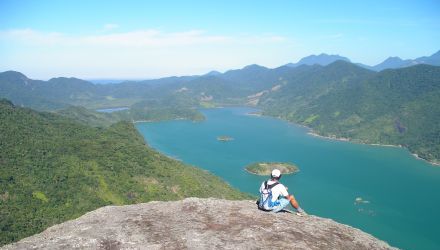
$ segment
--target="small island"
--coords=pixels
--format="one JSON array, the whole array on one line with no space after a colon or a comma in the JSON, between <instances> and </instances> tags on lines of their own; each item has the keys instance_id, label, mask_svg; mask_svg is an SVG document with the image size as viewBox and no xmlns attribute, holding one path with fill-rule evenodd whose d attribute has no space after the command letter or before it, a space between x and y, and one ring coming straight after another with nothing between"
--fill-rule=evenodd
<instances>
[{"instance_id":1,"label":"small island","mask_svg":"<svg viewBox=\"0 0 440 250\"><path fill-rule=\"evenodd\" d=\"M250 173L260 175L266 176L270 175L273 169L278 169L280 170L282 174L291 174L295 173L299 171L299 168L295 165L290 163L270 162L262 162L258 163L254 163L247 166L246 166L245 170Z\"/></svg>"},{"instance_id":2,"label":"small island","mask_svg":"<svg viewBox=\"0 0 440 250\"><path fill-rule=\"evenodd\" d=\"M235 139L229 136L218 136L217 139L218 141L222 141L225 142L234 140Z\"/></svg>"}]
</instances>

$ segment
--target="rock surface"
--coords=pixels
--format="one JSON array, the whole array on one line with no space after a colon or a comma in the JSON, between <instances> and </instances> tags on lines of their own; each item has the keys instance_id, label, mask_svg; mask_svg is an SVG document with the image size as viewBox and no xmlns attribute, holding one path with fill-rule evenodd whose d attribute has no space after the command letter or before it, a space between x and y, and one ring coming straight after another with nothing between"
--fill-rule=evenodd
<instances>
[{"instance_id":1,"label":"rock surface","mask_svg":"<svg viewBox=\"0 0 440 250\"><path fill-rule=\"evenodd\" d=\"M289 213L271 213L258 210L253 201L231 201L215 199L188 198L182 201L168 202L151 202L142 204L123 206L107 206L88 213L81 217L49 228L41 233L3 247L0 249L156 249L357 249L394 249L384 242L377 239L370 235L352 227L337 223L329 219L325 219L310 215L302 217Z\"/></svg>"}]
</instances>

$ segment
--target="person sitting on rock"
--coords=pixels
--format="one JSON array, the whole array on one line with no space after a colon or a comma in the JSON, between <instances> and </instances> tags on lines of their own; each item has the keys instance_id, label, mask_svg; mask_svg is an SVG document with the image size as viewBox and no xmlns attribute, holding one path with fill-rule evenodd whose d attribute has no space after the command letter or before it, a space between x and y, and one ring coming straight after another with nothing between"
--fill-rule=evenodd
<instances>
[{"instance_id":1,"label":"person sitting on rock","mask_svg":"<svg viewBox=\"0 0 440 250\"><path fill-rule=\"evenodd\" d=\"M293 195L289 195L286 187L282 184L279 181L281 177L281 173L279 169L274 169L271 173L271 179L267 180L262 183L259 190L260 194L260 198L258 202L259 208L266 211L278 212L282 210L290 203L297 211L299 215L306 215L305 211L300 207L298 203L295 199Z\"/></svg>"}]
</instances>

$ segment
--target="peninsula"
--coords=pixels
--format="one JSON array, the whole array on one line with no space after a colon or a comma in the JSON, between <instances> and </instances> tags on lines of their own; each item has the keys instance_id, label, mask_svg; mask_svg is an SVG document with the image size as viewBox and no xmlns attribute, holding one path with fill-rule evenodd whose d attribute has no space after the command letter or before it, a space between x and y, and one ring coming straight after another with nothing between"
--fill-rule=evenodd
<instances>
[{"instance_id":1,"label":"peninsula","mask_svg":"<svg viewBox=\"0 0 440 250\"><path fill-rule=\"evenodd\" d=\"M270 175L273 169L278 169L280 170L282 174L291 174L295 173L299 171L299 168L295 165L290 163L270 162L261 162L259 163L253 163L247 166L246 166L245 170L253 174L262 175L267 176L265 175Z\"/></svg>"}]
</instances>

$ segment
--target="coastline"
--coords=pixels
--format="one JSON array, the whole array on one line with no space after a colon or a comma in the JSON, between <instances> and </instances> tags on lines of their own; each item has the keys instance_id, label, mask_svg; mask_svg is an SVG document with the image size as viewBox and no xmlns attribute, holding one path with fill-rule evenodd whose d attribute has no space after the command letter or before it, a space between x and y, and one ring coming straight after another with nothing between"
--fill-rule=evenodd
<instances>
[{"instance_id":1,"label":"coastline","mask_svg":"<svg viewBox=\"0 0 440 250\"><path fill-rule=\"evenodd\" d=\"M326 139L354 143L366 145L376 146L387 147L391 147L404 148L403 146L399 145L384 144L374 143L365 143L361 141L355 141L352 139L343 137L329 136L324 136L317 133L313 131L313 129L306 127L307 128L311 130L311 131L306 134L308 134L312 136L321 138Z\"/></svg>"},{"instance_id":2,"label":"coastline","mask_svg":"<svg viewBox=\"0 0 440 250\"><path fill-rule=\"evenodd\" d=\"M421 160L435 167L440 167L440 162L435 162L425 159L421 157L417 154L411 151L407 148L401 145L384 144L376 143L367 143L360 141L354 141L353 138L341 138L334 136L335 137L324 136L319 134L310 127L297 123L290 121L279 116L272 116L265 114L264 115L264 111L258 116L263 117L268 117L277 119L305 128L310 131L307 132L308 135L324 139L339 141L353 143L373 146L388 147L404 148L404 149L408 150L408 153L418 160Z\"/></svg>"},{"instance_id":3,"label":"coastline","mask_svg":"<svg viewBox=\"0 0 440 250\"><path fill-rule=\"evenodd\" d=\"M139 123L148 123L155 122L172 121L179 121L186 120L196 122L200 122L197 120L193 120L185 118L176 118L172 119L158 120L132 120L133 125L134 124Z\"/></svg>"},{"instance_id":4,"label":"coastline","mask_svg":"<svg viewBox=\"0 0 440 250\"><path fill-rule=\"evenodd\" d=\"M417 154L412 152L407 148L401 145L382 144L378 143L367 143L360 141L353 141L353 139L349 138L339 138L335 136L334 137L326 136L321 135L315 132L312 128L302 125L294 123L293 124L299 125L306 128L310 130L307 134L312 136L317 137L324 139L339 141L354 143L359 144L374 146L387 147L403 148L407 150L413 157L419 160L425 161L431 165L440 167L440 163L430 161L421 157Z\"/></svg>"}]
</instances>

